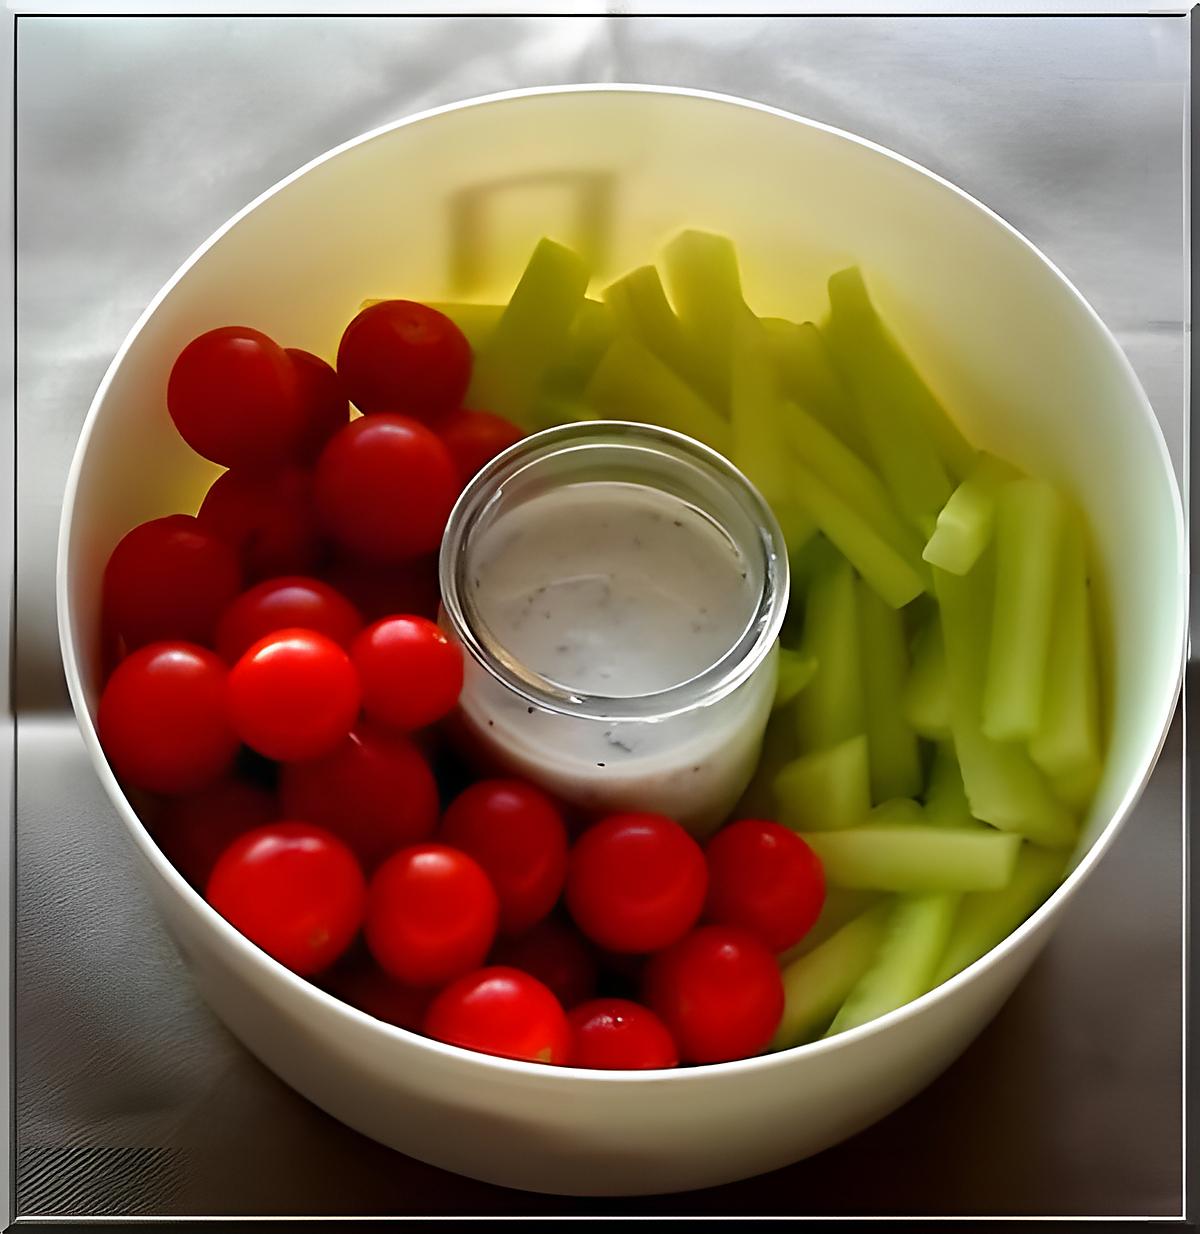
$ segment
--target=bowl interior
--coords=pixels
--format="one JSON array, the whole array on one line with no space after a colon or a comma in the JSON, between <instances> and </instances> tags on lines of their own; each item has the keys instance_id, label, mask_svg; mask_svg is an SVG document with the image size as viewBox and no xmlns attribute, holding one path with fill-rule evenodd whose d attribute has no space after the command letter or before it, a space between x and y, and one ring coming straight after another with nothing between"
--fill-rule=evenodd
<instances>
[{"instance_id":1,"label":"bowl interior","mask_svg":"<svg viewBox=\"0 0 1200 1234\"><path fill-rule=\"evenodd\" d=\"M508 97L443 111L382 131L319 161L246 211L185 267L125 346L96 399L68 494L60 565L67 672L93 719L98 692L97 620L100 576L112 545L136 522L170 512L195 510L216 469L191 453L174 432L165 407L166 378L175 354L195 334L220 324L245 323L332 360L341 330L367 297L494 300L507 297L534 242L545 233L583 250L595 264L594 290L632 266L654 259L661 244L684 225L729 233L739 247L748 302L761 314L804 318L822 310L827 275L846 264L860 263L880 308L973 442L1065 484L1089 514L1107 627L1110 758L1080 843L1083 854L1135 793L1157 753L1172 711L1181 663L1184 607L1181 513L1170 464L1149 405L1117 346L1083 301L1026 242L970 199L912 165L847 136L770 110L688 93L594 88Z\"/></svg>"}]
</instances>

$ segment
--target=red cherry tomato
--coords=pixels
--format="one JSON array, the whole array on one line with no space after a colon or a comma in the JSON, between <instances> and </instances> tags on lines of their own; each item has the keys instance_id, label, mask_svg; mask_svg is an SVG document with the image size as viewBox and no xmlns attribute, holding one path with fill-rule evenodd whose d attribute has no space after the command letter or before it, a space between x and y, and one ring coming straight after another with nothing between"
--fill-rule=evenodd
<instances>
[{"instance_id":1,"label":"red cherry tomato","mask_svg":"<svg viewBox=\"0 0 1200 1234\"><path fill-rule=\"evenodd\" d=\"M368 565L344 561L336 563L323 573L326 580L354 603L366 622L371 622L396 613L412 614L435 619L440 601L437 555L433 554L410 561L388 565Z\"/></svg>"},{"instance_id":2,"label":"red cherry tomato","mask_svg":"<svg viewBox=\"0 0 1200 1234\"><path fill-rule=\"evenodd\" d=\"M301 349L289 348L285 351L293 363L300 386L305 427L298 450L298 456L303 462L314 463L330 438L350 420L350 410L348 398L334 369L318 356Z\"/></svg>"},{"instance_id":3,"label":"red cherry tomato","mask_svg":"<svg viewBox=\"0 0 1200 1234\"><path fill-rule=\"evenodd\" d=\"M778 1027L784 1008L784 990L775 956L752 933L736 927L706 925L649 960L645 976L646 1001L670 1029L684 1062L712 1063L748 1057L764 1050Z\"/></svg>"},{"instance_id":4,"label":"red cherry tomato","mask_svg":"<svg viewBox=\"0 0 1200 1234\"><path fill-rule=\"evenodd\" d=\"M463 670L461 649L434 623L420 616L393 615L373 623L356 637L349 652L363 684L363 709L376 721L405 730L414 730L432 724L453 710L462 686Z\"/></svg>"},{"instance_id":5,"label":"red cherry tomato","mask_svg":"<svg viewBox=\"0 0 1200 1234\"><path fill-rule=\"evenodd\" d=\"M550 913L562 891L566 872L568 840L563 820L555 804L541 791L519 780L487 780L468 787L447 808L442 823L440 836L445 842L470 854L484 868L500 899L500 929L507 934L521 934Z\"/></svg>"},{"instance_id":6,"label":"red cherry tomato","mask_svg":"<svg viewBox=\"0 0 1200 1234\"><path fill-rule=\"evenodd\" d=\"M188 343L175 362L168 381L167 396L168 410L183 439L200 455L226 467L261 468L292 458L303 436L306 422L297 371L287 354L265 334L247 327L233 326L211 330Z\"/></svg>"},{"instance_id":7,"label":"red cherry tomato","mask_svg":"<svg viewBox=\"0 0 1200 1234\"><path fill-rule=\"evenodd\" d=\"M498 1056L564 1066L569 1060L570 1034L565 1014L552 993L532 976L512 968L493 966L465 975L444 989L431 1004L423 1028L428 1036L456 1046Z\"/></svg>"},{"instance_id":8,"label":"red cherry tomato","mask_svg":"<svg viewBox=\"0 0 1200 1234\"><path fill-rule=\"evenodd\" d=\"M336 368L354 404L365 413L398 412L427 420L457 407L466 393L471 371L471 349L459 328L445 315L422 304L404 300L386 300L362 310L348 325L339 344Z\"/></svg>"},{"instance_id":9,"label":"red cherry tomato","mask_svg":"<svg viewBox=\"0 0 1200 1234\"><path fill-rule=\"evenodd\" d=\"M548 987L564 1008L571 1008L594 996L597 983L597 965L589 946L578 932L571 927L549 917L518 937L500 939L491 954L491 963L519 969L531 975Z\"/></svg>"},{"instance_id":10,"label":"red cherry tomato","mask_svg":"<svg viewBox=\"0 0 1200 1234\"><path fill-rule=\"evenodd\" d=\"M238 839L221 855L208 881L206 896L210 904L236 928L275 959L303 977L315 974L332 965L349 947L362 924L367 890L362 872L349 848L323 830L301 822L280 822L256 829Z\"/></svg>"},{"instance_id":11,"label":"red cherry tomato","mask_svg":"<svg viewBox=\"0 0 1200 1234\"><path fill-rule=\"evenodd\" d=\"M317 579L300 576L285 576L264 581L246 591L232 602L222 615L216 629L216 646L219 653L227 662L234 663L251 645L267 635L288 627L313 630L326 636L347 650L364 623L355 607L335 589Z\"/></svg>"},{"instance_id":12,"label":"red cherry tomato","mask_svg":"<svg viewBox=\"0 0 1200 1234\"><path fill-rule=\"evenodd\" d=\"M577 1007L567 1015L571 1030L570 1065L583 1068L610 1070L624 1070L670 1068L678 1064L678 1053L669 1031L656 1014L642 1005L625 999L610 998L591 1001Z\"/></svg>"},{"instance_id":13,"label":"red cherry tomato","mask_svg":"<svg viewBox=\"0 0 1200 1234\"><path fill-rule=\"evenodd\" d=\"M316 497L318 513L327 532L346 550L368 560L385 563L405 561L435 551L460 488L454 462L438 438L419 422L402 416L381 414L354 420L333 437L322 454L316 468Z\"/></svg>"},{"instance_id":14,"label":"red cherry tomato","mask_svg":"<svg viewBox=\"0 0 1200 1234\"><path fill-rule=\"evenodd\" d=\"M681 938L696 922L703 906L708 879L703 854L695 840L677 823L659 814L617 814L595 824L578 839L570 855L566 886L566 903L580 930L600 946L616 952L655 952Z\"/></svg>"},{"instance_id":15,"label":"red cherry tomato","mask_svg":"<svg viewBox=\"0 0 1200 1234\"><path fill-rule=\"evenodd\" d=\"M323 983L326 989L337 997L379 1020L413 1031L419 1031L432 997L431 991L402 985L394 980L370 961L332 970Z\"/></svg>"},{"instance_id":16,"label":"red cherry tomato","mask_svg":"<svg viewBox=\"0 0 1200 1234\"><path fill-rule=\"evenodd\" d=\"M229 712L235 731L248 746L269 758L284 761L315 758L333 751L345 738L359 713L360 691L357 676L346 652L328 637L311 630L292 628L275 632L252 645L230 670L228 686Z\"/></svg>"},{"instance_id":17,"label":"red cherry tomato","mask_svg":"<svg viewBox=\"0 0 1200 1234\"><path fill-rule=\"evenodd\" d=\"M336 834L352 848L368 870L399 849L428 838L436 828L439 804L437 786L427 761L408 738L359 724L333 752L320 759L286 764L281 770L280 792L284 810L289 816L306 819Z\"/></svg>"},{"instance_id":18,"label":"red cherry tomato","mask_svg":"<svg viewBox=\"0 0 1200 1234\"><path fill-rule=\"evenodd\" d=\"M484 871L470 856L444 845L424 844L401 850L386 861L375 874L370 887L365 937L376 962L396 980L417 987L439 986L480 966L495 938L498 910L497 897Z\"/></svg>"},{"instance_id":19,"label":"red cherry tomato","mask_svg":"<svg viewBox=\"0 0 1200 1234\"><path fill-rule=\"evenodd\" d=\"M436 430L455 462L463 486L488 462L523 437L522 430L508 420L489 412L458 409L450 412L437 422Z\"/></svg>"},{"instance_id":20,"label":"red cherry tomato","mask_svg":"<svg viewBox=\"0 0 1200 1234\"><path fill-rule=\"evenodd\" d=\"M222 852L238 837L279 818L279 808L273 795L265 790L242 780L227 778L201 792L170 799L154 824L151 832L163 853L189 882L202 889Z\"/></svg>"},{"instance_id":21,"label":"red cherry tomato","mask_svg":"<svg viewBox=\"0 0 1200 1234\"><path fill-rule=\"evenodd\" d=\"M729 824L714 835L705 849L710 879L704 917L711 923L745 927L759 937L772 951L781 952L796 944L811 928L819 916L825 899L825 882L820 859L798 835L775 822L747 819Z\"/></svg>"},{"instance_id":22,"label":"red cherry tomato","mask_svg":"<svg viewBox=\"0 0 1200 1234\"><path fill-rule=\"evenodd\" d=\"M241 588L242 574L235 551L189 515L172 515L140 524L125 535L113 551L106 566L103 587L104 624L109 634L122 638L129 649L164 640L180 640L203 644L211 642L217 618Z\"/></svg>"},{"instance_id":23,"label":"red cherry tomato","mask_svg":"<svg viewBox=\"0 0 1200 1234\"><path fill-rule=\"evenodd\" d=\"M227 668L214 653L193 644L181 642L152 643L129 656L115 670L105 688L99 704L97 730L102 747L118 779L139 789L169 795L194 792L213 784L231 769L239 744L228 718L226 703Z\"/></svg>"},{"instance_id":24,"label":"red cherry tomato","mask_svg":"<svg viewBox=\"0 0 1200 1234\"><path fill-rule=\"evenodd\" d=\"M260 579L309 572L320 560L322 547L312 500L312 479L309 471L291 467L263 473L225 472L213 482L196 517L205 528L234 547L249 579Z\"/></svg>"}]
</instances>

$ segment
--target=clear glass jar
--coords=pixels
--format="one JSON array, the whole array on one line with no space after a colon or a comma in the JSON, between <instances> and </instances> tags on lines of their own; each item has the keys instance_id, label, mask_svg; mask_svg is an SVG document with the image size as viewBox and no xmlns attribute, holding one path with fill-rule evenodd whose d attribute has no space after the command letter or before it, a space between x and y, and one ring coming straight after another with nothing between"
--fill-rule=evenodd
<instances>
[{"instance_id":1,"label":"clear glass jar","mask_svg":"<svg viewBox=\"0 0 1200 1234\"><path fill-rule=\"evenodd\" d=\"M775 692L777 638L788 600L789 571L783 535L765 500L726 459L693 439L656 427L613 420L555 427L524 439L485 466L464 490L449 519L441 550L442 624L464 649L465 680L455 725L467 752L484 769L527 778L589 813L640 810L666 813L700 835L726 818L751 778Z\"/></svg>"}]
</instances>

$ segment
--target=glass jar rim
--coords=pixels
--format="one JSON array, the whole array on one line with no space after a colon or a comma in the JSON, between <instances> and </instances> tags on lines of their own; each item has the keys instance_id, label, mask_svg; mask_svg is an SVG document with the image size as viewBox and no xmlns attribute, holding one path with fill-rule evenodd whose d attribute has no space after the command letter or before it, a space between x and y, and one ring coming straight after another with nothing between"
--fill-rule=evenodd
<instances>
[{"instance_id":1,"label":"glass jar rim","mask_svg":"<svg viewBox=\"0 0 1200 1234\"><path fill-rule=\"evenodd\" d=\"M789 565L783 533L768 503L746 476L721 454L693 438L669 429L634 421L596 420L555 426L526 436L489 461L465 486L449 516L439 555L439 576L443 610L458 641L470 657L499 683L539 709L570 716L618 721L663 719L720 701L746 681L764 660L774 644L784 619L790 586ZM753 526L761 554L762 587L753 618L733 645L711 665L684 681L642 695L612 696L569 689L527 668L482 634L468 615L468 553L472 531L495 502L502 500L506 487L530 469L558 456L616 448L693 466L723 485Z\"/></svg>"}]
</instances>

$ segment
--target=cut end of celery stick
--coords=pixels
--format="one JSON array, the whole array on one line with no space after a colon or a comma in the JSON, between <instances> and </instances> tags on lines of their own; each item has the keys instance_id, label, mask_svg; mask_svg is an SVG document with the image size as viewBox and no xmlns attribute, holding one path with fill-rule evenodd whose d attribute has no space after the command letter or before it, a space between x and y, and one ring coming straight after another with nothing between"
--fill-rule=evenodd
<instances>
[{"instance_id":1,"label":"cut end of celery stick","mask_svg":"<svg viewBox=\"0 0 1200 1234\"><path fill-rule=\"evenodd\" d=\"M804 630L801 651L817 660L817 670L812 682L797 701L798 734L802 751L822 750L864 732L864 699L858 613L857 589L853 571L845 560L839 560L831 570L814 578L809 587L806 601Z\"/></svg>"},{"instance_id":2,"label":"cut end of celery stick","mask_svg":"<svg viewBox=\"0 0 1200 1234\"><path fill-rule=\"evenodd\" d=\"M953 492L950 478L925 425L908 398L902 396L902 377L896 358L868 296L859 269L850 268L831 275L828 286L831 307L828 334L831 350L842 376L854 392L873 460L904 514L920 529L937 515Z\"/></svg>"},{"instance_id":3,"label":"cut end of celery stick","mask_svg":"<svg viewBox=\"0 0 1200 1234\"><path fill-rule=\"evenodd\" d=\"M869 890L904 892L998 890L1010 881L1021 840L1018 836L992 830L957 830L937 826L890 823L883 825L866 825L839 830L802 832L802 836L821 859L827 882L835 886Z\"/></svg>"},{"instance_id":4,"label":"cut end of celery stick","mask_svg":"<svg viewBox=\"0 0 1200 1234\"><path fill-rule=\"evenodd\" d=\"M775 698L773 708L777 710L789 704L812 680L817 670L817 663L814 657L780 646L779 653L779 663Z\"/></svg>"},{"instance_id":5,"label":"cut end of celery stick","mask_svg":"<svg viewBox=\"0 0 1200 1234\"><path fill-rule=\"evenodd\" d=\"M1007 937L1036 909L1041 905L1061 881L1066 869L1066 855L1025 844L1019 853L1012 879L1007 887L996 892L974 893L964 896L954 922L949 942L935 974L933 984L938 986L982 957Z\"/></svg>"},{"instance_id":6,"label":"cut end of celery stick","mask_svg":"<svg viewBox=\"0 0 1200 1234\"><path fill-rule=\"evenodd\" d=\"M676 374L633 338L619 334L600 360L583 395L584 401L606 418L662 425L700 441L728 457L731 451L730 425L708 405Z\"/></svg>"},{"instance_id":7,"label":"cut end of celery stick","mask_svg":"<svg viewBox=\"0 0 1200 1234\"><path fill-rule=\"evenodd\" d=\"M953 493L937 517L935 528L923 551L923 559L930 564L958 575L967 574L989 543L993 533L996 498L999 489L1007 481L1017 478L1016 470L987 454L981 454L978 463Z\"/></svg>"},{"instance_id":8,"label":"cut end of celery stick","mask_svg":"<svg viewBox=\"0 0 1200 1234\"><path fill-rule=\"evenodd\" d=\"M1041 719L1029 751L1034 761L1053 782L1060 796L1065 785L1068 803L1080 807L1086 804L1098 781L1102 767L1099 715L1099 686L1093 618L1082 529L1074 511L1065 524L1060 556L1059 574Z\"/></svg>"},{"instance_id":9,"label":"cut end of celery stick","mask_svg":"<svg viewBox=\"0 0 1200 1234\"><path fill-rule=\"evenodd\" d=\"M1021 744L993 741L983 735L980 725L983 685L990 634L994 580L994 550L990 548L969 575L961 577L933 569L934 587L940 607L950 698L953 739L972 816L1049 848L1064 848L1073 845L1077 830L1071 812L1055 795Z\"/></svg>"},{"instance_id":10,"label":"cut end of celery stick","mask_svg":"<svg viewBox=\"0 0 1200 1234\"><path fill-rule=\"evenodd\" d=\"M774 779L775 818L786 826L799 830L816 830L845 827L861 822L870 810L869 766L867 740L864 735L856 735L832 747L801 756L783 767Z\"/></svg>"},{"instance_id":11,"label":"cut end of celery stick","mask_svg":"<svg viewBox=\"0 0 1200 1234\"><path fill-rule=\"evenodd\" d=\"M960 897L956 894L943 893L901 897L892 909L884 927L884 935L873 960L849 994L825 1036L832 1036L880 1017L916 999L932 988L936 966L945 950Z\"/></svg>"},{"instance_id":12,"label":"cut end of celery stick","mask_svg":"<svg viewBox=\"0 0 1200 1234\"><path fill-rule=\"evenodd\" d=\"M701 393L721 412L728 410L730 393L733 328L738 317L748 312L742 294L738 257L733 244L727 236L696 230L684 230L663 249L662 262L668 290L690 352L689 365L696 377Z\"/></svg>"},{"instance_id":13,"label":"cut end of celery stick","mask_svg":"<svg viewBox=\"0 0 1200 1234\"><path fill-rule=\"evenodd\" d=\"M943 646L940 625L935 617L922 628L914 643L912 665L903 691L903 708L905 717L916 733L929 740L944 741L950 737L950 707Z\"/></svg>"},{"instance_id":14,"label":"cut end of celery stick","mask_svg":"<svg viewBox=\"0 0 1200 1234\"><path fill-rule=\"evenodd\" d=\"M811 1041L825 1029L858 981L871 965L881 943L892 908L889 902L875 906L849 921L818 946L785 966L782 973L785 998L783 1015L769 1048L773 1050L785 1049Z\"/></svg>"},{"instance_id":15,"label":"cut end of celery stick","mask_svg":"<svg viewBox=\"0 0 1200 1234\"><path fill-rule=\"evenodd\" d=\"M1025 741L1035 737L1040 723L1055 600L1059 551L1064 513L1062 500L1054 486L1040 479L1022 479L1003 485L996 498L996 573L992 628L983 701L982 733L994 741Z\"/></svg>"},{"instance_id":16,"label":"cut end of celery stick","mask_svg":"<svg viewBox=\"0 0 1200 1234\"><path fill-rule=\"evenodd\" d=\"M569 332L584 299L590 275L586 264L577 253L545 237L537 244L508 304L475 358L467 405L483 407L521 423L533 406L547 370L563 357Z\"/></svg>"},{"instance_id":17,"label":"cut end of celery stick","mask_svg":"<svg viewBox=\"0 0 1200 1234\"><path fill-rule=\"evenodd\" d=\"M870 587L860 581L858 585L859 628L861 640L865 722L868 745L872 799L878 801L915 796L921 790L923 781L917 737L904 715L903 693L909 670L903 619L900 613L886 604Z\"/></svg>"},{"instance_id":18,"label":"cut end of celery stick","mask_svg":"<svg viewBox=\"0 0 1200 1234\"><path fill-rule=\"evenodd\" d=\"M893 825L918 826L925 823L924 809L920 803L911 798L898 797L885 800L872 808L864 822L864 826L884 826Z\"/></svg>"},{"instance_id":19,"label":"cut end of celery stick","mask_svg":"<svg viewBox=\"0 0 1200 1234\"><path fill-rule=\"evenodd\" d=\"M895 608L903 607L927 589L926 582L907 560L853 507L808 469L799 464L794 464L796 498L805 506L820 530L839 550L886 603Z\"/></svg>"}]
</instances>

